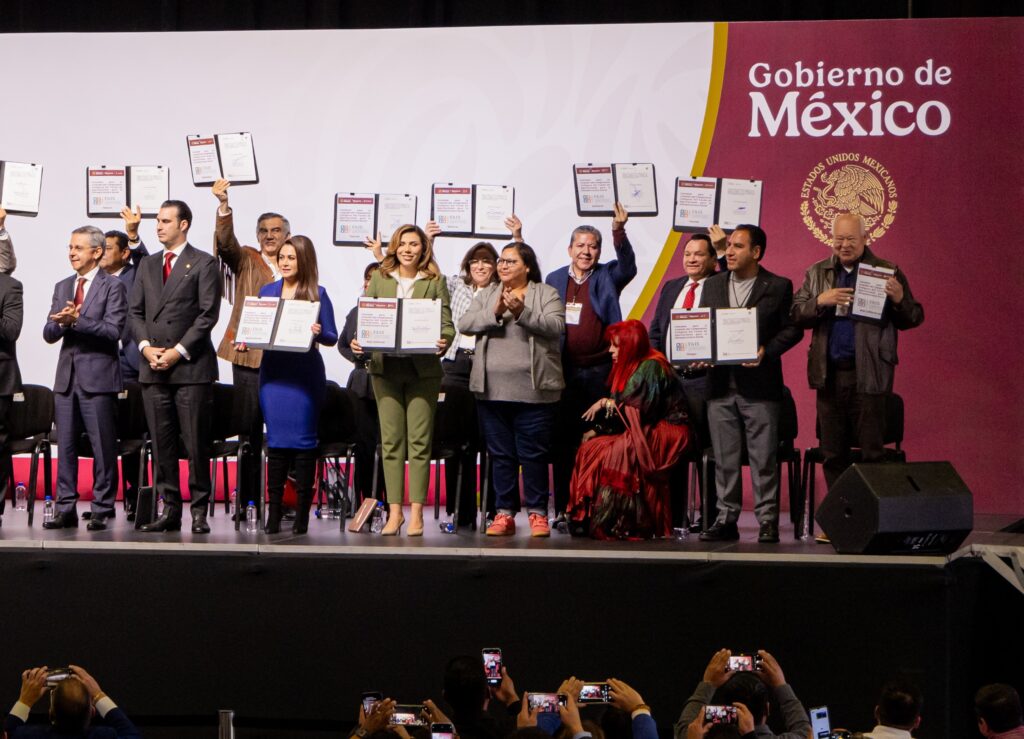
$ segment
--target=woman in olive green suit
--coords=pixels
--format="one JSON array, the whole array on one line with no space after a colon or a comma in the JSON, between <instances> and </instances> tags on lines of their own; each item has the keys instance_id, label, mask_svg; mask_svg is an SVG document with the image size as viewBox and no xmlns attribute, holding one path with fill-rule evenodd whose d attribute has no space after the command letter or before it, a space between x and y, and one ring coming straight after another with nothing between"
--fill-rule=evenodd
<instances>
[{"instance_id":1,"label":"woman in olive green suit","mask_svg":"<svg viewBox=\"0 0 1024 739\"><path fill-rule=\"evenodd\" d=\"M433 257L431 239L416 225L406 225L397 229L391 239L380 267L372 276L365 295L369 297L441 299L441 327L437 355L426 354L403 356L374 352L368 368L378 408L385 482L390 514L383 535L397 535L405 521L402 511L406 459L409 464L409 498L412 506L408 536L421 536L423 531L423 507L427 492L435 410L443 374L440 359L456 334L452 322L446 281ZM363 352L357 339L350 343L355 353Z\"/></svg>"}]
</instances>

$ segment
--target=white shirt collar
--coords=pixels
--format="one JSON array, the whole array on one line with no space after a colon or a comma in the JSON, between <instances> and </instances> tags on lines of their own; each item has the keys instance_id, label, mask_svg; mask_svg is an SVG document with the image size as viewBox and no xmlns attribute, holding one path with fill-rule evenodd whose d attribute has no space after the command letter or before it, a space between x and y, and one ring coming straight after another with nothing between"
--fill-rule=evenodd
<instances>
[{"instance_id":1,"label":"white shirt collar","mask_svg":"<svg viewBox=\"0 0 1024 739\"><path fill-rule=\"evenodd\" d=\"M180 245L169 250L165 248L163 255L162 255L165 260L166 258L166 254L168 251L172 252L175 256L175 258L180 257L182 250L188 245L187 241Z\"/></svg>"},{"instance_id":2,"label":"white shirt collar","mask_svg":"<svg viewBox=\"0 0 1024 739\"><path fill-rule=\"evenodd\" d=\"M872 739L912 739L912 735L910 731L882 725L876 725L871 732L864 736Z\"/></svg>"},{"instance_id":3,"label":"white shirt collar","mask_svg":"<svg viewBox=\"0 0 1024 739\"><path fill-rule=\"evenodd\" d=\"M95 277L99 269L98 265L89 272L83 275L76 273L75 277L76 281L81 278L85 279L87 284L91 284Z\"/></svg>"}]
</instances>

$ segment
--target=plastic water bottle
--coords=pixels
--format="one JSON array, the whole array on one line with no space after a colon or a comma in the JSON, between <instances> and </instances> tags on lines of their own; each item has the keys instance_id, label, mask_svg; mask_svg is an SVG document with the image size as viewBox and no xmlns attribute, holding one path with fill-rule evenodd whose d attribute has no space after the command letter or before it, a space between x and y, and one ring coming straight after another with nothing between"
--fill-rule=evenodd
<instances>
[{"instance_id":1,"label":"plastic water bottle","mask_svg":"<svg viewBox=\"0 0 1024 739\"><path fill-rule=\"evenodd\" d=\"M23 511L27 509L27 489L24 482L18 482L15 489L15 510L19 511Z\"/></svg>"},{"instance_id":2,"label":"plastic water bottle","mask_svg":"<svg viewBox=\"0 0 1024 739\"><path fill-rule=\"evenodd\" d=\"M378 534L383 530L384 524L384 510L383 505L379 500L371 515L370 528L371 533Z\"/></svg>"},{"instance_id":3,"label":"plastic water bottle","mask_svg":"<svg viewBox=\"0 0 1024 739\"><path fill-rule=\"evenodd\" d=\"M229 516L234 517L237 512L237 488L231 490L229 501Z\"/></svg>"},{"instance_id":4,"label":"plastic water bottle","mask_svg":"<svg viewBox=\"0 0 1024 739\"><path fill-rule=\"evenodd\" d=\"M258 532L257 510L254 501L249 500L246 509L246 531L251 533Z\"/></svg>"},{"instance_id":5,"label":"plastic water bottle","mask_svg":"<svg viewBox=\"0 0 1024 739\"><path fill-rule=\"evenodd\" d=\"M55 508L53 499L50 495L46 495L45 497L43 513L43 522L46 523L54 520L55 516Z\"/></svg>"},{"instance_id":6,"label":"plastic water bottle","mask_svg":"<svg viewBox=\"0 0 1024 739\"><path fill-rule=\"evenodd\" d=\"M159 496L156 507L156 518L161 518L163 515L165 507L165 502L163 496Z\"/></svg>"}]
</instances>

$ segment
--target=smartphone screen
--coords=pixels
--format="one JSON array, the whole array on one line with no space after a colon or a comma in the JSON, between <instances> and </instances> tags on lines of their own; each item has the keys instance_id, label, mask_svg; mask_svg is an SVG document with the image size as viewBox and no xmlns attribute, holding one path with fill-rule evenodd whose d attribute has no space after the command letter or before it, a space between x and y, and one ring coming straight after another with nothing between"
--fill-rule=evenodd
<instances>
[{"instance_id":1,"label":"smartphone screen","mask_svg":"<svg viewBox=\"0 0 1024 739\"><path fill-rule=\"evenodd\" d=\"M738 654L729 656L728 671L737 672L753 671L755 668L755 656L747 654Z\"/></svg>"},{"instance_id":2,"label":"smartphone screen","mask_svg":"<svg viewBox=\"0 0 1024 739\"><path fill-rule=\"evenodd\" d=\"M608 683L601 682L599 683L584 683L580 691L578 702L582 704L600 704L609 703L610 699L610 688Z\"/></svg>"},{"instance_id":3,"label":"smartphone screen","mask_svg":"<svg viewBox=\"0 0 1024 739\"><path fill-rule=\"evenodd\" d=\"M733 724L737 723L737 709L733 706L718 706L710 705L705 707L705 723L712 724Z\"/></svg>"},{"instance_id":4,"label":"smartphone screen","mask_svg":"<svg viewBox=\"0 0 1024 739\"><path fill-rule=\"evenodd\" d=\"M397 705L393 713L390 718L390 724L395 725L403 725L407 726L412 725L419 726L426 725L421 716L424 710L424 706L420 705Z\"/></svg>"},{"instance_id":5,"label":"smartphone screen","mask_svg":"<svg viewBox=\"0 0 1024 739\"><path fill-rule=\"evenodd\" d=\"M828 709L826 705L818 708L812 708L809 713L811 718L812 732L814 739L830 739L831 735L831 730Z\"/></svg>"},{"instance_id":6,"label":"smartphone screen","mask_svg":"<svg viewBox=\"0 0 1024 739\"><path fill-rule=\"evenodd\" d=\"M564 694L542 693L529 693L528 701L530 709L543 713L556 713L560 704L563 707L567 705L567 696Z\"/></svg>"},{"instance_id":7,"label":"smartphone screen","mask_svg":"<svg viewBox=\"0 0 1024 739\"><path fill-rule=\"evenodd\" d=\"M367 691L362 694L362 706L364 715L369 715L374 705L383 699L383 694L378 691Z\"/></svg>"},{"instance_id":8,"label":"smartphone screen","mask_svg":"<svg viewBox=\"0 0 1024 739\"><path fill-rule=\"evenodd\" d=\"M500 684L502 679L501 672L503 666L501 648L484 648L482 652L483 666L488 685L496 686Z\"/></svg>"},{"instance_id":9,"label":"smartphone screen","mask_svg":"<svg viewBox=\"0 0 1024 739\"><path fill-rule=\"evenodd\" d=\"M450 723L432 723L430 727L431 731L431 739L455 739L455 731L454 726Z\"/></svg>"}]
</instances>

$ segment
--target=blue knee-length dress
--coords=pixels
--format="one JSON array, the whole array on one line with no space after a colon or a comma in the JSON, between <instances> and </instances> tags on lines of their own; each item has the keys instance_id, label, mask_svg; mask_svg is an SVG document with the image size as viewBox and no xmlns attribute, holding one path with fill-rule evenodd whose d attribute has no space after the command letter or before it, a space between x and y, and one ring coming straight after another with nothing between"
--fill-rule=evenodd
<instances>
[{"instance_id":1,"label":"blue knee-length dress","mask_svg":"<svg viewBox=\"0 0 1024 739\"><path fill-rule=\"evenodd\" d=\"M267 444L269 448L310 449L318 446L317 433L320 409L326 392L325 366L317 345L334 346L339 339L332 303L323 287L319 287L320 308L318 322L321 326L321 331L308 352L265 351L261 360L259 394L267 431ZM262 286L259 297L282 297L283 280Z\"/></svg>"}]
</instances>

